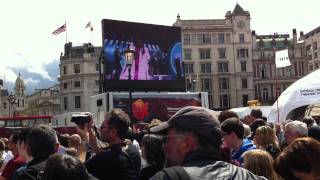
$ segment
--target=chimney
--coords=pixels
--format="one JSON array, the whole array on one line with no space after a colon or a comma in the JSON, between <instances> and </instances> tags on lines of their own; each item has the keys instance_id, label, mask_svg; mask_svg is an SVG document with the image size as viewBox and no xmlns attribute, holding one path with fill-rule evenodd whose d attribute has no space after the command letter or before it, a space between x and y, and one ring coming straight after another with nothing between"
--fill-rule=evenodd
<instances>
[{"instance_id":1,"label":"chimney","mask_svg":"<svg viewBox=\"0 0 320 180\"><path fill-rule=\"evenodd\" d=\"M304 40L304 32L302 31L300 31L300 35L299 40Z\"/></svg>"},{"instance_id":2,"label":"chimney","mask_svg":"<svg viewBox=\"0 0 320 180\"><path fill-rule=\"evenodd\" d=\"M296 45L297 43L297 36L296 29L293 29L292 34L293 32L293 44Z\"/></svg>"}]
</instances>

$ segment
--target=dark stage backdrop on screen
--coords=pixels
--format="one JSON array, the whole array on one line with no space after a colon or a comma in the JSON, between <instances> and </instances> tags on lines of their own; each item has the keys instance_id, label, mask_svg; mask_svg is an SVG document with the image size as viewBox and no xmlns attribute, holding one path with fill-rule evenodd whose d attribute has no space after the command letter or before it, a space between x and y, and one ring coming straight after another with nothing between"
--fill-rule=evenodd
<instances>
[{"instance_id":1,"label":"dark stage backdrop on screen","mask_svg":"<svg viewBox=\"0 0 320 180\"><path fill-rule=\"evenodd\" d=\"M121 21L104 19L102 22L103 46L104 60L104 77L105 87L107 91L125 91L129 90L129 85L132 91L185 91L184 76L182 61L181 32L179 27L166 26L149 24L138 23ZM124 50L128 48L134 50L135 56L131 68L131 81L128 80L129 74L124 55Z\"/></svg>"}]
</instances>

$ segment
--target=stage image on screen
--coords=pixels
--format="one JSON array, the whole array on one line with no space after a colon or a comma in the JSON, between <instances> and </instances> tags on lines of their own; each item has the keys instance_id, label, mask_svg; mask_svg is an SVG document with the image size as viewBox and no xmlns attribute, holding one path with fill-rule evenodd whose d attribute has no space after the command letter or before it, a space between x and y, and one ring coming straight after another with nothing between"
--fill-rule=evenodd
<instances>
[{"instance_id":1,"label":"stage image on screen","mask_svg":"<svg viewBox=\"0 0 320 180\"><path fill-rule=\"evenodd\" d=\"M164 91L182 91L185 89L183 68L182 63L182 58L181 35L179 27L157 25L111 20L104 19L102 22L104 59L104 77L106 90L117 90L115 91L127 90L130 82L130 90L140 90L145 91L149 90ZM129 68L124 57L124 51L131 48L134 52L134 59L131 68L131 80L129 83Z\"/></svg>"}]
</instances>

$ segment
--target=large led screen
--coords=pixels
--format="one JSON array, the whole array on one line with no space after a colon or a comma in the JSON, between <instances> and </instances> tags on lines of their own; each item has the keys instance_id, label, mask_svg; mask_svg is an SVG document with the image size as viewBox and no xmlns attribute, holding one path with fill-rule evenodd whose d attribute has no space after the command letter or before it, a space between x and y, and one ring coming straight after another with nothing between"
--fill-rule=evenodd
<instances>
[{"instance_id":1,"label":"large led screen","mask_svg":"<svg viewBox=\"0 0 320 180\"><path fill-rule=\"evenodd\" d=\"M179 27L157 25L111 20L104 19L102 22L103 44L104 62L104 75L105 89L108 91L125 91L130 89L134 91L185 91L183 67L182 62L181 32ZM126 49L131 49L135 53L131 67L127 65L124 53ZM131 68L131 80L129 80L129 68Z\"/></svg>"}]
</instances>

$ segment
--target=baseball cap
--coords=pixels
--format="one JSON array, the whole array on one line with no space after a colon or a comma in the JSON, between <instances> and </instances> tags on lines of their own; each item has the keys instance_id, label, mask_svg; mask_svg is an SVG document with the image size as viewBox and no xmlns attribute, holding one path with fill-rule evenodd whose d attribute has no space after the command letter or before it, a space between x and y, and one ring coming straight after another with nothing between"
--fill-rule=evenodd
<instances>
[{"instance_id":1,"label":"baseball cap","mask_svg":"<svg viewBox=\"0 0 320 180\"><path fill-rule=\"evenodd\" d=\"M192 132L203 137L212 142L220 144L221 140L221 131L220 124L216 116L213 111L203 107L190 106L186 106L174 114L169 120L158 125L150 129L150 131L155 133L163 131L171 127L175 128L179 128L188 131Z\"/></svg>"}]
</instances>

